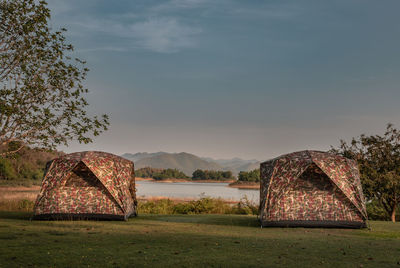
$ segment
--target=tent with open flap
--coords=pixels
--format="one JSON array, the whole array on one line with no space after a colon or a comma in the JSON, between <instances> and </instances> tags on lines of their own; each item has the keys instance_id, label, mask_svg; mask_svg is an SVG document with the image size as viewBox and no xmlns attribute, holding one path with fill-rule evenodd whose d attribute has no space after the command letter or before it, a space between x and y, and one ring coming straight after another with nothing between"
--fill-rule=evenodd
<instances>
[{"instance_id":1,"label":"tent with open flap","mask_svg":"<svg viewBox=\"0 0 400 268\"><path fill-rule=\"evenodd\" d=\"M261 179L260 186L260 220L262 226L293 226L316 227L343 227L358 228L365 227L367 216L366 208L357 163L353 160L334 154L316 151L301 151L284 155L268 161L261 163L260 168Z\"/></svg>"},{"instance_id":2,"label":"tent with open flap","mask_svg":"<svg viewBox=\"0 0 400 268\"><path fill-rule=\"evenodd\" d=\"M68 154L64 155L49 162L47 165L40 192L35 203L34 212L34 219L92 219L125 220L132 215L136 215L136 203L134 168L133 162L118 156L109 153L92 151L87 151Z\"/></svg>"}]
</instances>

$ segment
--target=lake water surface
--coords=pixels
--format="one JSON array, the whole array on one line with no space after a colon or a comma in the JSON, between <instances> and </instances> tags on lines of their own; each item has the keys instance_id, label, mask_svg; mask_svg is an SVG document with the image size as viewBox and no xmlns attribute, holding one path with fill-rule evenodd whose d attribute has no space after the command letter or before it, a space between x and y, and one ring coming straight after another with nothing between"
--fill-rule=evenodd
<instances>
[{"instance_id":1,"label":"lake water surface","mask_svg":"<svg viewBox=\"0 0 400 268\"><path fill-rule=\"evenodd\" d=\"M138 197L164 196L174 198L190 198L197 199L203 195L216 198L221 198L229 200L238 201L245 196L250 200L257 203L259 202L259 189L241 189L229 187L227 183L205 183L187 182L165 183L150 181L137 181L136 184Z\"/></svg>"}]
</instances>

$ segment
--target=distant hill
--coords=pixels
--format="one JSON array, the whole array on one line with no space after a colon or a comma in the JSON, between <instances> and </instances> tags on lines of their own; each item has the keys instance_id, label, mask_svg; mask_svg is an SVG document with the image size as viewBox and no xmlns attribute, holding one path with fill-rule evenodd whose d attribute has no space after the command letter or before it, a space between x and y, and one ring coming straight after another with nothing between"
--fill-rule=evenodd
<instances>
[{"instance_id":1,"label":"distant hill","mask_svg":"<svg viewBox=\"0 0 400 268\"><path fill-rule=\"evenodd\" d=\"M135 162L142 159L160 155L165 154L167 153L163 152L149 153L145 152L141 152L133 154L130 153L126 153L120 156Z\"/></svg>"},{"instance_id":2,"label":"distant hill","mask_svg":"<svg viewBox=\"0 0 400 268\"><path fill-rule=\"evenodd\" d=\"M142 167L163 168L163 169L170 168L175 168L185 173L186 175L191 176L193 172L197 169L210 170L223 170L223 167L216 163L209 162L189 153L181 152L183 153L164 153L141 159L135 162L135 169L144 168Z\"/></svg>"},{"instance_id":3,"label":"distant hill","mask_svg":"<svg viewBox=\"0 0 400 268\"><path fill-rule=\"evenodd\" d=\"M159 152L153 153L142 152L134 154L126 153L121 156L135 162L135 169L146 167L159 168L165 169L168 168L175 168L182 171L189 176L191 176L194 170L198 169L209 170L218 170L231 171L235 176L241 171L248 171L259 168L260 161L256 160L246 160L238 158L226 159L216 159L204 157L199 157L195 155L183 152L181 153L173 153Z\"/></svg>"},{"instance_id":4,"label":"distant hill","mask_svg":"<svg viewBox=\"0 0 400 268\"><path fill-rule=\"evenodd\" d=\"M233 174L237 175L240 171L249 171L260 168L260 163L262 162L256 161L258 162L242 163L243 164L238 163L234 165L230 166L226 166L225 165L224 170L229 170L233 172Z\"/></svg>"},{"instance_id":5,"label":"distant hill","mask_svg":"<svg viewBox=\"0 0 400 268\"><path fill-rule=\"evenodd\" d=\"M206 157L208 158L202 158L210 162L213 162L218 164L222 166L224 171L231 171L235 174L237 174L241 171L248 171L253 170L259 168L260 161L259 161L255 159L249 160L245 160L240 158L224 159L214 159L210 158Z\"/></svg>"},{"instance_id":6,"label":"distant hill","mask_svg":"<svg viewBox=\"0 0 400 268\"><path fill-rule=\"evenodd\" d=\"M229 166L242 165L252 163L259 162L259 161L255 159L251 160L245 160L237 157L230 159L215 159L208 157L203 157L202 159L212 162L215 162L223 166Z\"/></svg>"}]
</instances>

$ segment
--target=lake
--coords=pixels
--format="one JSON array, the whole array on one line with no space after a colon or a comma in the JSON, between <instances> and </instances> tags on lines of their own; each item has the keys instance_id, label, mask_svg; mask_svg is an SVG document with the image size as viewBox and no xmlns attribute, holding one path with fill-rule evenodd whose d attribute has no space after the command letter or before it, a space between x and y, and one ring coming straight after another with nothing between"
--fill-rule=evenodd
<instances>
[{"instance_id":1,"label":"lake","mask_svg":"<svg viewBox=\"0 0 400 268\"><path fill-rule=\"evenodd\" d=\"M234 201L238 201L245 196L250 200L258 204L259 200L259 189L241 189L229 187L227 183L205 183L187 182L165 183L150 181L137 181L136 184L138 197L150 197L161 196L175 198L190 198L197 199L203 195L215 198L220 198Z\"/></svg>"}]
</instances>

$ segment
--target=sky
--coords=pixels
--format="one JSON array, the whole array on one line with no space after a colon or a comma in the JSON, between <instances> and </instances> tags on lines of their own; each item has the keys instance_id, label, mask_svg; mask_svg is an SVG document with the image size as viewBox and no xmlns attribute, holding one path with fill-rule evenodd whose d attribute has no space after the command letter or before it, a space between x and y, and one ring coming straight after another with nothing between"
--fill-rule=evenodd
<instances>
[{"instance_id":1,"label":"sky","mask_svg":"<svg viewBox=\"0 0 400 268\"><path fill-rule=\"evenodd\" d=\"M51 25L54 30L63 27L69 29L65 35L75 48L75 56L85 60L90 71L85 84L91 92L87 96L90 114L109 114L111 124L110 129L86 146L71 141L69 147L58 147L67 152L90 150L100 150L117 154L155 151L184 152L215 158L239 158L265 160L282 154L305 149L325 150L338 145L340 139L348 140L361 134L382 134L389 121L400 129L400 16L400 0L373 1L368 0L304 1L180 0L155 1L151 0L48 0L52 12Z\"/></svg>"}]
</instances>

